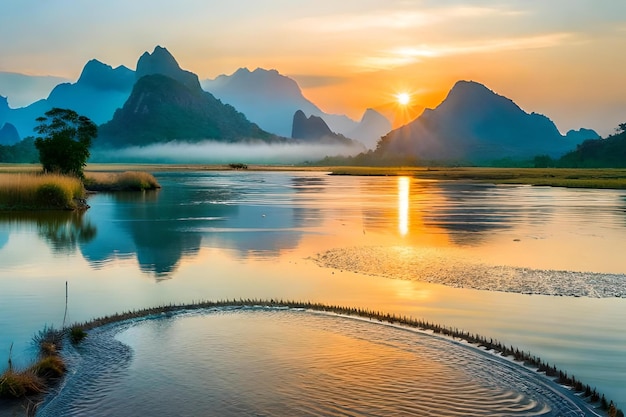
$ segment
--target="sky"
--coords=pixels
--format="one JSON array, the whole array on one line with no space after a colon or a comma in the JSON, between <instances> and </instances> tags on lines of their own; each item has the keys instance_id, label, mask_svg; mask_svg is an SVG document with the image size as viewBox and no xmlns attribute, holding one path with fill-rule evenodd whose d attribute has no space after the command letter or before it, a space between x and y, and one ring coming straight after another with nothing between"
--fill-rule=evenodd
<instances>
[{"instance_id":1,"label":"sky","mask_svg":"<svg viewBox=\"0 0 626 417\"><path fill-rule=\"evenodd\" d=\"M184 68L204 79L232 73L241 67L275 69L299 82L305 96L327 112L345 114L357 120L368 107L390 114L396 126L417 117L423 109L437 107L457 80L474 80L513 100L527 112L538 112L552 118L561 132L580 127L594 128L603 136L614 132L615 127L626 120L626 0L495 0L491 1L431 0L249 0L0 0L0 71L76 80L86 62L94 58L115 67L122 64L134 70L139 56L159 45L167 48ZM403 92L410 94L410 103L398 105L396 95Z\"/></svg>"}]
</instances>

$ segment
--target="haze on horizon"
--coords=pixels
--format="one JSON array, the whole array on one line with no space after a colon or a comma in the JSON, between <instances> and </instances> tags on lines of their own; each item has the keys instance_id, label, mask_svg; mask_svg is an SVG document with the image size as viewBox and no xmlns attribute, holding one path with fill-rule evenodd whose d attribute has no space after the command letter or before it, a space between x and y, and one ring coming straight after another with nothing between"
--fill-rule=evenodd
<instances>
[{"instance_id":1,"label":"haze on horizon","mask_svg":"<svg viewBox=\"0 0 626 417\"><path fill-rule=\"evenodd\" d=\"M182 67L204 78L214 78L221 74L230 74L241 67L274 69L297 80L306 96L328 113L344 113L356 119L369 107L388 113L396 111L396 125L418 116L425 107L436 107L458 79L475 80L512 99L524 109L544 114L553 119L561 131L583 127L595 129L603 136L612 133L617 124L626 121L626 85L624 72L626 39L626 2L615 0L596 2L589 0L516 1L350 0L337 3L326 0L310 3L269 0L242 2L137 0L131 1L112 0L108 2L7 0L0 5L0 38L12 41L0 43L0 71L76 80L86 62L93 58L113 66L124 65L134 70L139 55L161 44L173 53ZM396 95L403 92L412 94L407 108L397 108Z\"/></svg>"}]
</instances>

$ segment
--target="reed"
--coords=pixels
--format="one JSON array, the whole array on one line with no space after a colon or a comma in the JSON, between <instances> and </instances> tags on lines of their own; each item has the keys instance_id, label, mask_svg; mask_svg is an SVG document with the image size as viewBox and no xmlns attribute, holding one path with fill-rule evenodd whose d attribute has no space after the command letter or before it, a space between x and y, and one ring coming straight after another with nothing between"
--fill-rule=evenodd
<instances>
[{"instance_id":1,"label":"reed","mask_svg":"<svg viewBox=\"0 0 626 417\"><path fill-rule=\"evenodd\" d=\"M152 174L140 171L127 171L120 173L91 172L86 174L85 185L86 189L90 191L137 191L152 190L160 188L160 184Z\"/></svg>"},{"instance_id":2,"label":"reed","mask_svg":"<svg viewBox=\"0 0 626 417\"><path fill-rule=\"evenodd\" d=\"M0 210L73 210L81 207L81 202L85 196L85 191L81 181L74 177L52 174L2 173L0 177Z\"/></svg>"}]
</instances>

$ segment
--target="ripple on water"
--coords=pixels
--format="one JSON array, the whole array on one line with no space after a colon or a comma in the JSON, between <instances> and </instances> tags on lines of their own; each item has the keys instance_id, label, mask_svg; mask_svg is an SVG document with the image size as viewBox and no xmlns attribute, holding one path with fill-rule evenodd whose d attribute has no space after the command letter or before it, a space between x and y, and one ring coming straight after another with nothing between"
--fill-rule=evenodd
<instances>
[{"instance_id":1,"label":"ripple on water","mask_svg":"<svg viewBox=\"0 0 626 417\"><path fill-rule=\"evenodd\" d=\"M626 297L626 275L570 271L543 270L505 266L488 265L457 258L444 251L426 248L400 247L349 247L329 250L316 255L312 260L320 266L390 278L414 280L445 285L453 287L530 294L565 296L582 296L599 298L606 297Z\"/></svg>"},{"instance_id":2,"label":"ripple on water","mask_svg":"<svg viewBox=\"0 0 626 417\"><path fill-rule=\"evenodd\" d=\"M373 324L367 321L293 310L242 309L180 314L168 318L140 321L93 331L80 349L71 353L71 373L57 395L40 410L40 416L76 415L103 416L176 416L209 415L232 416L246 415L265 416L299 415L306 416L370 416L374 415L469 416L585 416L584 412L536 373L460 343L394 327Z\"/></svg>"}]
</instances>

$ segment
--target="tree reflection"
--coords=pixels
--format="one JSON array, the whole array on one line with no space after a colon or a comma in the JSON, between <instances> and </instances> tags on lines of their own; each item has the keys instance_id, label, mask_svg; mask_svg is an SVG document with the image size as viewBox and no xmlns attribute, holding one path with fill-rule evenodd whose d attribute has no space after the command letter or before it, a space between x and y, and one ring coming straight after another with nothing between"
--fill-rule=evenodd
<instances>
[{"instance_id":1,"label":"tree reflection","mask_svg":"<svg viewBox=\"0 0 626 417\"><path fill-rule=\"evenodd\" d=\"M41 212L5 212L0 214L0 221L4 223L22 225L35 225L39 236L50 245L53 252L59 254L71 253L75 252L79 244L90 242L96 237L97 231L96 227L90 222L85 220L83 211L43 211Z\"/></svg>"}]
</instances>

